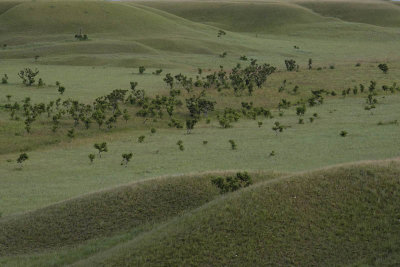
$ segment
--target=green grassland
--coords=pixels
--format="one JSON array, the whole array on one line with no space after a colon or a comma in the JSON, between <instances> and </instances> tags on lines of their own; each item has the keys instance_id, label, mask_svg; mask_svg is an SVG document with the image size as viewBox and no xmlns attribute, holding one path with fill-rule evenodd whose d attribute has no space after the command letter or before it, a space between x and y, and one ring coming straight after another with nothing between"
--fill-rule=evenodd
<instances>
[{"instance_id":1,"label":"green grassland","mask_svg":"<svg viewBox=\"0 0 400 267\"><path fill-rule=\"evenodd\" d=\"M284 265L289 264L306 265L323 263L327 265L348 264L390 265L398 262L398 215L399 165L396 161L369 162L290 175L254 173L255 185L239 192L221 196L209 182L213 175L228 175L220 173L162 178L136 183L62 202L37 211L19 215L0 221L2 246L0 251L3 257L0 262L13 266L62 265L76 263L77 266L166 265L195 264L240 265L269 263ZM83 240L94 236L98 237L88 242ZM82 242L79 246L67 245Z\"/></svg>"},{"instance_id":2,"label":"green grassland","mask_svg":"<svg viewBox=\"0 0 400 267\"><path fill-rule=\"evenodd\" d=\"M217 265L252 266L267 265L396 265L400 263L399 194L400 188L398 160L387 160L400 157L400 90L384 91L383 86L400 85L400 7L389 1L294 1L54 1L0 1L0 81L5 73L9 78L7 84L0 84L0 266L66 266ZM215 101L215 110L200 120L191 133L168 126L169 116L147 120L136 115L140 108L134 105L120 104L130 115L128 122L120 119L112 129L98 128L95 123L87 130L82 123L75 126L71 117L62 117L57 132L52 132L52 115L42 114L32 125L31 134L24 130L24 119L12 120L6 106L30 97L33 104L72 99L90 105L97 98L117 89L130 90L130 82L137 82L150 98L169 95L170 89L163 79L167 73L202 79L223 67L228 73L239 63L244 67L250 65L250 59L276 66L276 71L251 95L244 93L239 96L230 89L205 88L205 99ZM221 128L217 117L226 107L241 111L243 101L271 110L272 117L241 118L229 128ZM238 171L248 171L256 184L237 192L221 195L211 181L212 177L232 175ZM313 91L325 89L323 105L307 106L303 124L299 124L295 109L308 101ZM23 85L17 74L24 67L38 69L45 85ZM182 91L178 98L184 105L176 108L174 118L184 123L189 116L184 100L201 92L203 87L196 87L190 92ZM376 81L376 109L365 110L370 81ZM109 150L90 164L88 153L98 154L92 145L106 141ZM293 58L299 66L299 71L287 72L284 62ZM133 152L131 163L121 167L121 154ZM30 158L20 167L16 160L24 151ZM288 109L277 110L282 98L293 104ZM89 39L81 42L73 37L80 29ZM283 133L272 131L275 121L284 125ZM378 69L380 62L390 66L387 75ZM58 93L57 80L67 89L63 95ZM67 137L67 131L74 128L75 138ZM238 149L232 150L229 140L235 140ZM313 61L312 71L306 66L310 57ZM138 66L146 67L144 74L138 74ZM143 134L146 138L142 144L137 141ZM183 140L183 152L176 144ZM365 92L360 92L360 83L366 87ZM151 74L161 68L161 75ZM220 29L227 34L218 37ZM285 90L279 91L285 79ZM341 130L349 134L340 137ZM342 95L350 87L350 94Z\"/></svg>"}]
</instances>

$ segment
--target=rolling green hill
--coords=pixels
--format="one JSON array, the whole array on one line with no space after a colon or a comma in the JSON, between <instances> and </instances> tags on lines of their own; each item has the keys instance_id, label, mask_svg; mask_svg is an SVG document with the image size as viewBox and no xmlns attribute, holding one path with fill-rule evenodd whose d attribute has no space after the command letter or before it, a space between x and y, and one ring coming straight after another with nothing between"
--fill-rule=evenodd
<instances>
[{"instance_id":1,"label":"rolling green hill","mask_svg":"<svg viewBox=\"0 0 400 267\"><path fill-rule=\"evenodd\" d=\"M321 265L325 266L366 264L371 265L396 265L400 259L400 205L400 178L400 164L390 163L382 166L372 164L328 169L265 182L220 198L166 224L127 243L79 263L78 266L125 266L153 265L169 266L174 265L261 266L293 265L300 266Z\"/></svg>"},{"instance_id":2,"label":"rolling green hill","mask_svg":"<svg viewBox=\"0 0 400 267\"><path fill-rule=\"evenodd\" d=\"M236 266L253 265L353 265L366 264L371 265L394 264L400 260L400 216L400 194L400 165L398 161L360 163L283 176L273 174L253 173L254 185L237 192L221 195L210 181L212 177L221 173L153 179L107 190L59 203L36 211L0 219L0 263L7 265L59 265L76 263L77 266L200 265L232 265ZM117 236L136 229L138 233L114 243L103 238L118 240Z\"/></svg>"},{"instance_id":3,"label":"rolling green hill","mask_svg":"<svg viewBox=\"0 0 400 267\"><path fill-rule=\"evenodd\" d=\"M143 182L139 182L87 195L55 204L35 211L9 217L0 220L0 256L23 253L58 247L80 243L90 239L114 235L146 224L162 222L181 214L186 210L194 209L218 197L218 191L210 182L212 174L205 175L181 176L166 178L151 179ZM253 174L255 182L273 178L277 175L265 174Z\"/></svg>"},{"instance_id":4,"label":"rolling green hill","mask_svg":"<svg viewBox=\"0 0 400 267\"><path fill-rule=\"evenodd\" d=\"M0 32L3 33L48 34L71 34L78 33L82 27L83 32L88 34L99 33L123 34L127 35L140 36L152 35L156 33L161 34L186 33L191 31L190 27L195 29L200 27L190 23L184 24L181 19L177 18L173 19L171 17L167 18L134 6L117 3L97 2L82 2L28 2L19 4L0 15Z\"/></svg>"},{"instance_id":5,"label":"rolling green hill","mask_svg":"<svg viewBox=\"0 0 400 267\"><path fill-rule=\"evenodd\" d=\"M240 2L180 2L176 4L172 2L156 2L151 1L139 3L168 12L193 21L207 24L228 30L238 32L274 32L278 29L292 25L318 23L333 21L332 19L325 18L306 9L296 5L283 3L250 2L246 3Z\"/></svg>"},{"instance_id":6,"label":"rolling green hill","mask_svg":"<svg viewBox=\"0 0 400 267\"><path fill-rule=\"evenodd\" d=\"M331 17L338 18L345 21L362 23L385 27L400 27L400 7L397 6L391 3L379 2L351 2L353 1L346 2L342 1L322 2L312 1L314 2L309 2L299 3L303 6L310 9L319 14L326 17Z\"/></svg>"}]
</instances>

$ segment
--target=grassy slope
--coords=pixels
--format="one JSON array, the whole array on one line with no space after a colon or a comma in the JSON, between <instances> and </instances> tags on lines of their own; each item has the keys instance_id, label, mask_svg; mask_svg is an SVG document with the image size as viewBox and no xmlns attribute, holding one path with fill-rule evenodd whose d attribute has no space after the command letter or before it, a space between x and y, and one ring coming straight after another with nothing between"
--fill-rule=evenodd
<instances>
[{"instance_id":1,"label":"grassy slope","mask_svg":"<svg viewBox=\"0 0 400 267\"><path fill-rule=\"evenodd\" d=\"M273 179L274 175L255 174L256 185L238 192L218 197L218 193L210 184L210 174L193 176L164 178L126 186L89 195L40 210L0 221L2 231L7 230L7 237L2 236L2 255L0 263L6 266L59 266L75 263L80 266L195 265L299 265L303 266L322 265L366 264L370 265L395 264L400 260L399 216L400 165L398 161L358 163ZM93 203L90 210L86 208L89 201ZM47 220L49 210L54 217ZM84 238L98 237L88 242ZM105 235L113 235L108 238L97 238ZM26 250L30 253L18 254ZM17 230L24 226L23 232ZM73 247L64 245L74 243Z\"/></svg>"},{"instance_id":2,"label":"grassy slope","mask_svg":"<svg viewBox=\"0 0 400 267\"><path fill-rule=\"evenodd\" d=\"M370 3L354 2L334 2L336 1L328 2L318 2L315 1L311 2L304 2L299 4L310 9L317 13L327 17L334 17L346 21L363 23L386 27L400 27L400 8L391 3L380 2L380 3L375 2Z\"/></svg>"},{"instance_id":3,"label":"grassy slope","mask_svg":"<svg viewBox=\"0 0 400 267\"><path fill-rule=\"evenodd\" d=\"M153 179L143 182L135 183L83 196L28 213L5 218L0 221L0 256L39 251L48 248L54 249L63 246L80 243L90 239L114 235L123 232L149 224L158 223L179 215L186 211L200 206L216 198L219 194L217 188L211 185L210 180L212 176L229 174L229 172L218 173ZM272 174L260 173L252 173L255 183L277 176Z\"/></svg>"},{"instance_id":4,"label":"grassy slope","mask_svg":"<svg viewBox=\"0 0 400 267\"><path fill-rule=\"evenodd\" d=\"M301 266L320 265L329 266L353 264L364 264L377 265L398 263L400 256L400 226L399 221L400 203L400 167L399 163L390 163L382 167L372 164L330 169L298 175L275 182L266 182L216 200L179 218L173 220L163 226L142 235L127 243L79 263L78 266L120 266L159 265L163 266L180 265L216 265L227 266L294 265Z\"/></svg>"},{"instance_id":5,"label":"grassy slope","mask_svg":"<svg viewBox=\"0 0 400 267\"><path fill-rule=\"evenodd\" d=\"M173 34L181 31L184 33L190 30L184 26L194 26L192 25L183 25L182 20L167 18L139 8L116 3L98 2L68 2L54 2L24 3L18 5L10 9L0 16L1 27L0 29L2 33L16 33L35 34L39 33L46 34L69 34L78 33L80 28L87 34L100 33L109 33L135 35L151 35L156 33Z\"/></svg>"},{"instance_id":6,"label":"grassy slope","mask_svg":"<svg viewBox=\"0 0 400 267\"><path fill-rule=\"evenodd\" d=\"M178 5L172 2L158 2L150 1L148 2L139 2L142 4L157 8L187 19L219 27L227 30L239 32L273 32L276 28L280 28L284 25L320 23L331 20L322 17L296 5L280 3L264 3L260 2L248 3L220 2L180 2Z\"/></svg>"},{"instance_id":7,"label":"grassy slope","mask_svg":"<svg viewBox=\"0 0 400 267\"><path fill-rule=\"evenodd\" d=\"M308 109L305 119L306 125L297 124L298 119L293 109L286 111L283 117L277 117L273 120L263 120L264 124L262 128L257 128L257 122L243 119L231 129L221 129L215 119L210 125L200 124L191 135L184 135L185 130L161 129L162 125L154 124L158 131L155 135L150 135L149 130L153 125L144 125L138 120L142 130L138 130L134 124L128 126L126 131L102 131L96 134L96 125L89 131L83 130L81 126L77 133L77 140L67 141L66 129L62 129L58 134L50 134L50 125L34 125L32 137L23 133L23 122L4 124L14 127L12 131L3 130L1 142L4 148L17 146L30 154L30 159L25 165L22 171L18 170L15 160L18 156L17 152L0 155L1 204L1 211L6 215L38 208L85 193L136 180L167 174L185 173L209 170L234 169L292 171L312 169L328 165L358 160L390 158L399 155L399 144L398 125L377 126L378 121L399 121L399 95L380 96L377 108L372 115L363 109L366 94L362 98L354 97L330 99L322 106ZM293 73L291 77L299 75L298 82L306 76L312 80L303 80L304 84L300 84L302 90L309 90L308 84L314 84L313 79L319 80L315 85L316 90L324 81L339 80L344 84L336 84L334 88L344 88L355 85L362 79L372 78L377 66L373 65L370 72L365 69L350 72L344 69ZM258 91L254 97L233 98L221 97L216 99L222 105L240 104L240 101L254 101L258 105L266 106L271 99L262 94L270 95L277 99L290 97L286 94L276 94L277 88L284 78L288 78L285 73L276 80L276 87ZM95 152L92 144L103 141L109 142L109 152L101 159L96 159L93 165L89 165L88 154ZM277 137L271 129L275 121L292 126ZM127 168L120 167L121 153L134 152L134 158ZM388 79L385 85L395 81L396 71L392 70L388 75L379 74L376 79L381 75ZM232 151L229 146L228 139L234 139L238 145L238 151ZM308 119L316 111L320 117L313 124L309 124ZM182 153L176 146L177 140L183 140L186 149ZM143 144L137 143L137 137L143 134L147 136ZM349 136L345 138L338 136L341 130L349 131ZM278 155L272 158L268 155L273 149ZM42 143L47 143L46 148L37 149ZM352 73L346 80L339 79L347 74ZM202 144L203 140L209 140L207 147ZM287 87L292 89L297 82ZM58 145L56 140L65 140ZM370 77L363 77L367 73L371 73ZM124 121L119 128L126 127ZM14 131L22 134L16 137ZM378 82L379 87L384 83Z\"/></svg>"},{"instance_id":8,"label":"grassy slope","mask_svg":"<svg viewBox=\"0 0 400 267\"><path fill-rule=\"evenodd\" d=\"M304 57L312 56L311 52L315 54L312 58L346 59L350 57L375 54L381 56L382 51L392 51L399 38L396 29L384 29L370 25L354 24L321 16L307 9L292 3L238 3L186 2L177 4L154 2L126 3L87 2L39 2L35 3L25 2L0 15L0 42L9 44L7 50L0 50L0 57L9 59L32 58L36 55L40 55L42 64L92 65L137 66L141 64L154 67L188 65L192 67L203 66L209 67L211 62L218 61L218 54L225 51L237 58L241 54L264 57L273 62L281 54ZM90 42L74 42L73 36L81 28L89 34ZM216 37L217 29L204 24L215 25L229 30L241 32L240 34L230 33L221 39ZM300 45L302 51L290 51L294 44ZM366 42L374 42L376 54L371 52L371 44ZM349 48L345 51L336 48L344 46ZM49 17L53 20L51 24L46 22ZM202 57L192 56L199 53Z\"/></svg>"}]
</instances>

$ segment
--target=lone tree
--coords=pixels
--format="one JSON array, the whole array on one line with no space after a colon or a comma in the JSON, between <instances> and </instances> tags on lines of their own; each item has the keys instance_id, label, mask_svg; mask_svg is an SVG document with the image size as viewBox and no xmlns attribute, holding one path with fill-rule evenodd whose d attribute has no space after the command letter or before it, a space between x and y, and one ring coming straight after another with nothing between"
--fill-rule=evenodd
<instances>
[{"instance_id":1,"label":"lone tree","mask_svg":"<svg viewBox=\"0 0 400 267\"><path fill-rule=\"evenodd\" d=\"M383 73L387 74L387 73L389 69L387 65L388 64L383 63L381 64L379 64L378 67Z\"/></svg>"},{"instance_id":2,"label":"lone tree","mask_svg":"<svg viewBox=\"0 0 400 267\"><path fill-rule=\"evenodd\" d=\"M125 153L127 154L122 154L122 160L121 165L125 165L123 166L127 167L127 165L132 158L133 154L131 153Z\"/></svg>"},{"instance_id":3,"label":"lone tree","mask_svg":"<svg viewBox=\"0 0 400 267\"><path fill-rule=\"evenodd\" d=\"M23 162L29 159L28 155L26 154L28 153L23 153L21 154L20 154L17 160L17 162L20 166L21 170L23 166Z\"/></svg>"},{"instance_id":4,"label":"lone tree","mask_svg":"<svg viewBox=\"0 0 400 267\"><path fill-rule=\"evenodd\" d=\"M25 68L19 72L18 75L22 80L24 85L30 86L35 83L35 78L39 73L39 72L36 68L34 72L33 70L29 68Z\"/></svg>"},{"instance_id":5,"label":"lone tree","mask_svg":"<svg viewBox=\"0 0 400 267\"><path fill-rule=\"evenodd\" d=\"M139 73L142 74L143 74L145 70L146 70L144 66L139 66Z\"/></svg>"},{"instance_id":6,"label":"lone tree","mask_svg":"<svg viewBox=\"0 0 400 267\"><path fill-rule=\"evenodd\" d=\"M108 143L104 142L102 143L98 143L94 144L94 148L98 150L98 154L101 159L101 154L102 152L106 152L108 151L107 144Z\"/></svg>"}]
</instances>

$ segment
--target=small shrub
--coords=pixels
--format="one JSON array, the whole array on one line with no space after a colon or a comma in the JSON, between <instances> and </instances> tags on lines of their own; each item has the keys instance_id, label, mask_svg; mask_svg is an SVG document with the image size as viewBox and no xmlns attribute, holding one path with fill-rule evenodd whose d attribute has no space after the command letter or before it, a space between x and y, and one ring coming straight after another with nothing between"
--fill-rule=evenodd
<instances>
[{"instance_id":1,"label":"small shrub","mask_svg":"<svg viewBox=\"0 0 400 267\"><path fill-rule=\"evenodd\" d=\"M304 120L301 118L299 118L298 123L299 124L304 124Z\"/></svg>"},{"instance_id":2,"label":"small shrub","mask_svg":"<svg viewBox=\"0 0 400 267\"><path fill-rule=\"evenodd\" d=\"M45 85L43 79L41 78L39 78L38 83L38 87L41 87Z\"/></svg>"},{"instance_id":3,"label":"small shrub","mask_svg":"<svg viewBox=\"0 0 400 267\"><path fill-rule=\"evenodd\" d=\"M231 148L232 150L236 150L237 148L237 146L234 140L230 139L232 140L229 140L230 145L231 143Z\"/></svg>"},{"instance_id":4,"label":"small shrub","mask_svg":"<svg viewBox=\"0 0 400 267\"><path fill-rule=\"evenodd\" d=\"M357 62L359 63L355 63L357 64L354 66L359 67L361 66L361 63Z\"/></svg>"},{"instance_id":5,"label":"small shrub","mask_svg":"<svg viewBox=\"0 0 400 267\"><path fill-rule=\"evenodd\" d=\"M335 67L334 65L330 65L329 68L330 69L332 70L336 68Z\"/></svg>"},{"instance_id":6,"label":"small shrub","mask_svg":"<svg viewBox=\"0 0 400 267\"><path fill-rule=\"evenodd\" d=\"M387 73L389 69L387 65L388 64L383 63L381 64L379 64L378 67L384 74L388 74Z\"/></svg>"},{"instance_id":7,"label":"small shrub","mask_svg":"<svg viewBox=\"0 0 400 267\"><path fill-rule=\"evenodd\" d=\"M259 121L258 124L258 126L260 129L263 124L263 122Z\"/></svg>"},{"instance_id":8,"label":"small shrub","mask_svg":"<svg viewBox=\"0 0 400 267\"><path fill-rule=\"evenodd\" d=\"M283 132L284 127L277 121L273 124L275 125L272 127L273 132L274 130L277 136L278 132Z\"/></svg>"},{"instance_id":9,"label":"small shrub","mask_svg":"<svg viewBox=\"0 0 400 267\"><path fill-rule=\"evenodd\" d=\"M65 87L60 85L58 89L58 93L59 91L60 95L64 95L63 94L65 91L66 90Z\"/></svg>"},{"instance_id":10,"label":"small shrub","mask_svg":"<svg viewBox=\"0 0 400 267\"><path fill-rule=\"evenodd\" d=\"M7 84L8 82L8 76L9 75L5 74L4 75L2 78L2 84Z\"/></svg>"},{"instance_id":11,"label":"small shrub","mask_svg":"<svg viewBox=\"0 0 400 267\"><path fill-rule=\"evenodd\" d=\"M272 150L269 155L271 157L275 156L276 154L274 150Z\"/></svg>"},{"instance_id":12,"label":"small shrub","mask_svg":"<svg viewBox=\"0 0 400 267\"><path fill-rule=\"evenodd\" d=\"M143 74L145 70L146 70L144 66L139 66L139 74Z\"/></svg>"},{"instance_id":13,"label":"small shrub","mask_svg":"<svg viewBox=\"0 0 400 267\"><path fill-rule=\"evenodd\" d=\"M217 36L218 37L220 37L226 35L226 32L222 30L219 30Z\"/></svg>"},{"instance_id":14,"label":"small shrub","mask_svg":"<svg viewBox=\"0 0 400 267\"><path fill-rule=\"evenodd\" d=\"M161 74L163 70L161 69L159 69L157 70L151 74L155 75L160 75Z\"/></svg>"},{"instance_id":15,"label":"small shrub","mask_svg":"<svg viewBox=\"0 0 400 267\"><path fill-rule=\"evenodd\" d=\"M344 130L343 130L340 132L340 136L345 137L348 135L348 132Z\"/></svg>"},{"instance_id":16,"label":"small shrub","mask_svg":"<svg viewBox=\"0 0 400 267\"><path fill-rule=\"evenodd\" d=\"M126 154L122 154L122 160L121 165L124 165L126 168L133 155L132 153L124 153Z\"/></svg>"},{"instance_id":17,"label":"small shrub","mask_svg":"<svg viewBox=\"0 0 400 267\"><path fill-rule=\"evenodd\" d=\"M285 64L287 71L292 71L296 70L297 67L296 62L296 61L292 59L287 59L289 60L285 60Z\"/></svg>"},{"instance_id":18,"label":"small shrub","mask_svg":"<svg viewBox=\"0 0 400 267\"><path fill-rule=\"evenodd\" d=\"M91 165L92 164L95 158L95 155L93 154L89 154L88 157L90 161Z\"/></svg>"},{"instance_id":19,"label":"small shrub","mask_svg":"<svg viewBox=\"0 0 400 267\"><path fill-rule=\"evenodd\" d=\"M208 143L207 139L206 141L205 139L203 142L203 145L207 145Z\"/></svg>"},{"instance_id":20,"label":"small shrub","mask_svg":"<svg viewBox=\"0 0 400 267\"><path fill-rule=\"evenodd\" d=\"M138 141L139 143L143 143L145 138L145 136L143 135L138 137Z\"/></svg>"},{"instance_id":21,"label":"small shrub","mask_svg":"<svg viewBox=\"0 0 400 267\"><path fill-rule=\"evenodd\" d=\"M22 153L22 155L21 153L17 159L17 162L20 166L21 170L23 166L23 162L24 162L29 159L29 155L28 157L27 153Z\"/></svg>"},{"instance_id":22,"label":"small shrub","mask_svg":"<svg viewBox=\"0 0 400 267\"><path fill-rule=\"evenodd\" d=\"M67 131L67 136L70 138L74 138L75 136L75 129L73 128Z\"/></svg>"},{"instance_id":23,"label":"small shrub","mask_svg":"<svg viewBox=\"0 0 400 267\"><path fill-rule=\"evenodd\" d=\"M220 191L221 194L232 192L239 190L241 188L250 186L253 182L251 176L246 172L240 173L242 172L237 172L236 176L220 177L216 177L211 180L212 184L218 187Z\"/></svg>"},{"instance_id":24,"label":"small shrub","mask_svg":"<svg viewBox=\"0 0 400 267\"><path fill-rule=\"evenodd\" d=\"M155 128L151 128L151 133L154 134L156 133L156 129Z\"/></svg>"},{"instance_id":25,"label":"small shrub","mask_svg":"<svg viewBox=\"0 0 400 267\"><path fill-rule=\"evenodd\" d=\"M176 143L178 146L180 151L184 151L183 141L182 140L178 140L180 141L176 141L178 142Z\"/></svg>"}]
</instances>

